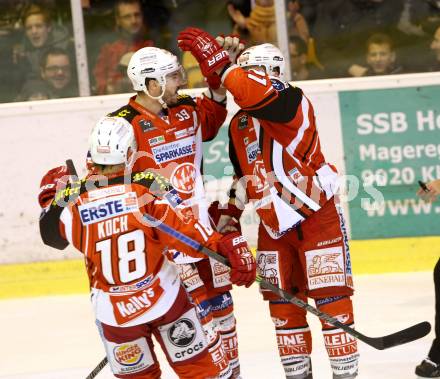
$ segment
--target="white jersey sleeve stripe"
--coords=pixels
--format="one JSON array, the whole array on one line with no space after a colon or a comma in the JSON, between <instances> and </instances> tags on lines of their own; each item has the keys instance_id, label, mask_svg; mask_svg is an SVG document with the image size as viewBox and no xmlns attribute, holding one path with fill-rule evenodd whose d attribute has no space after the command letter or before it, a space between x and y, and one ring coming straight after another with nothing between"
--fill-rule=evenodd
<instances>
[{"instance_id":1,"label":"white jersey sleeve stripe","mask_svg":"<svg viewBox=\"0 0 440 379\"><path fill-rule=\"evenodd\" d=\"M283 160L282 157L283 148L281 144L274 140L273 143L273 167L275 174L277 178L285 188L313 210L316 211L322 207L318 204L305 194L289 181L284 170Z\"/></svg>"},{"instance_id":2,"label":"white jersey sleeve stripe","mask_svg":"<svg viewBox=\"0 0 440 379\"><path fill-rule=\"evenodd\" d=\"M319 140L319 138L318 135L315 139L314 147L310 155L308 160L307 165L308 167L311 164L312 160L313 157L315 153L319 143L318 144Z\"/></svg>"},{"instance_id":3,"label":"white jersey sleeve stripe","mask_svg":"<svg viewBox=\"0 0 440 379\"><path fill-rule=\"evenodd\" d=\"M303 121L300 127L296 136L287 147L286 149L289 154L293 157L295 156L295 152L299 144L302 140L305 132L309 127L310 123L308 115L309 109L309 104L308 100L304 95L301 102L302 116L303 114Z\"/></svg>"},{"instance_id":4,"label":"white jersey sleeve stripe","mask_svg":"<svg viewBox=\"0 0 440 379\"><path fill-rule=\"evenodd\" d=\"M73 244L72 231L73 226L72 225L72 214L69 208L65 207L62 212L60 216L60 220L64 225L65 229L65 233L67 241L71 244Z\"/></svg>"}]
</instances>

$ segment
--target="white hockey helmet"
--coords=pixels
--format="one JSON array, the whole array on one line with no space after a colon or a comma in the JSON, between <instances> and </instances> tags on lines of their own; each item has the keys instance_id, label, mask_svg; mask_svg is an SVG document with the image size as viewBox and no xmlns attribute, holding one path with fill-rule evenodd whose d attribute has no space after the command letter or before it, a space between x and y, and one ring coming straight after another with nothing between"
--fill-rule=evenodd
<instances>
[{"instance_id":1,"label":"white hockey helmet","mask_svg":"<svg viewBox=\"0 0 440 379\"><path fill-rule=\"evenodd\" d=\"M164 87L166 83L166 75L179 71L182 73L182 77L185 78L184 71L176 56L167 50L155 47L144 47L135 52L128 63L127 73L133 85L133 89L136 91L146 91L145 80L147 78L153 78L157 80L162 87Z\"/></svg>"},{"instance_id":2,"label":"white hockey helmet","mask_svg":"<svg viewBox=\"0 0 440 379\"><path fill-rule=\"evenodd\" d=\"M126 120L120 117L102 117L97 123L91 133L89 141L89 147L91 158L94 163L105 165L113 165L125 163L128 167L131 165L134 154L137 150L137 145L132 125ZM128 158L128 154L130 147L133 154Z\"/></svg>"},{"instance_id":3,"label":"white hockey helmet","mask_svg":"<svg viewBox=\"0 0 440 379\"><path fill-rule=\"evenodd\" d=\"M257 66L264 66L268 75L273 76L278 76L280 79L284 79L285 69L285 60L281 52L277 47L272 44L268 43L264 43L259 45L253 46L247 49L240 55L238 59L238 63L240 67Z\"/></svg>"}]
</instances>

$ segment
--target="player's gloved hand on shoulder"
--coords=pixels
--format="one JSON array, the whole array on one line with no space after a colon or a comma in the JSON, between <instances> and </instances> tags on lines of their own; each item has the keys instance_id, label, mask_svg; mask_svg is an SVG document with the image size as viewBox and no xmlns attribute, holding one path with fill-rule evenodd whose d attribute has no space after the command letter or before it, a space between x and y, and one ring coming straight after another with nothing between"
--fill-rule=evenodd
<instances>
[{"instance_id":1,"label":"player's gloved hand on shoulder","mask_svg":"<svg viewBox=\"0 0 440 379\"><path fill-rule=\"evenodd\" d=\"M177 38L179 48L183 51L190 51L198 62L202 73L207 78L212 74L223 67L230 62L229 55L227 51L220 47L220 46L213 36L201 29L189 27L179 33Z\"/></svg>"},{"instance_id":2,"label":"player's gloved hand on shoulder","mask_svg":"<svg viewBox=\"0 0 440 379\"><path fill-rule=\"evenodd\" d=\"M67 166L59 166L54 168L53 168L46 173L41 180L40 185L40 191L38 197L38 201L41 207L44 208L52 201L58 188L58 189L64 186L68 183L70 173Z\"/></svg>"},{"instance_id":3,"label":"player's gloved hand on shoulder","mask_svg":"<svg viewBox=\"0 0 440 379\"><path fill-rule=\"evenodd\" d=\"M249 287L255 281L256 275L256 262L250 250L244 237L239 232L235 232L225 235L218 243L218 249L220 254L228 258L231 266L231 282L239 286L243 285Z\"/></svg>"},{"instance_id":4,"label":"player's gloved hand on shoulder","mask_svg":"<svg viewBox=\"0 0 440 379\"><path fill-rule=\"evenodd\" d=\"M221 205L219 201L215 201L209 206L208 212L215 227L217 231L223 234L225 233L237 231L241 233L241 226L239 222L241 215L243 211L234 205L229 203L225 205Z\"/></svg>"}]
</instances>

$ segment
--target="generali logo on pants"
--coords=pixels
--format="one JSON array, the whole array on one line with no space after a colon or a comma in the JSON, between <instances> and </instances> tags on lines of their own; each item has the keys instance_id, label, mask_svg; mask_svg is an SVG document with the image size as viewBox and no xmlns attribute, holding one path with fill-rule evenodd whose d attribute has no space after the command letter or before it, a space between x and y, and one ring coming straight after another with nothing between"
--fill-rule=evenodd
<instances>
[{"instance_id":1,"label":"generali logo on pants","mask_svg":"<svg viewBox=\"0 0 440 379\"><path fill-rule=\"evenodd\" d=\"M308 285L310 290L320 288L334 286L344 286L345 284L344 255L341 246L307 251L305 252L306 258Z\"/></svg>"}]
</instances>

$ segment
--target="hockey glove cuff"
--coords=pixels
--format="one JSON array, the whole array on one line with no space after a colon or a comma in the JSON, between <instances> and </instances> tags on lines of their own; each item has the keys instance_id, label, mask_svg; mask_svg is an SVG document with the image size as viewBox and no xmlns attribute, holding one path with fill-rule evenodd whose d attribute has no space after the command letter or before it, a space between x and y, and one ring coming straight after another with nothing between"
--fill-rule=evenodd
<instances>
[{"instance_id":1,"label":"hockey glove cuff","mask_svg":"<svg viewBox=\"0 0 440 379\"><path fill-rule=\"evenodd\" d=\"M236 285L249 287L255 281L256 275L256 262L250 250L244 237L239 232L234 232L226 235L218 242L218 249L220 254L228 258L231 266L231 282Z\"/></svg>"}]
</instances>

